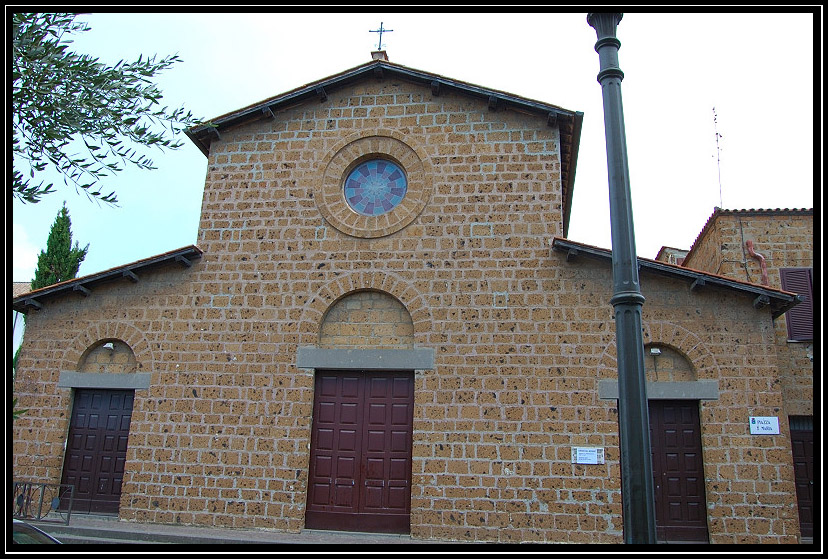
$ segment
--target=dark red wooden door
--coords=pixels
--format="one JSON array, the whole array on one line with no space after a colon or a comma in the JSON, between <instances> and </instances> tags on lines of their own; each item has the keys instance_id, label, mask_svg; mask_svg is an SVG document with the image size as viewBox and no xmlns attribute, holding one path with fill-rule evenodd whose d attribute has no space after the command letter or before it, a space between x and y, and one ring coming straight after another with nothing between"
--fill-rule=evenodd
<instances>
[{"instance_id":1,"label":"dark red wooden door","mask_svg":"<svg viewBox=\"0 0 828 559\"><path fill-rule=\"evenodd\" d=\"M795 425L802 428L795 428L794 417L791 421L791 439L794 467L795 484L800 522L801 537L813 537L813 527L814 507L813 503L814 487L813 454L813 425L812 418L801 418L807 420L795 422L803 425Z\"/></svg>"},{"instance_id":2,"label":"dark red wooden door","mask_svg":"<svg viewBox=\"0 0 828 559\"><path fill-rule=\"evenodd\" d=\"M706 507L698 402L694 400L650 400L649 407L652 459L654 481L657 537L658 541L708 542Z\"/></svg>"},{"instance_id":3,"label":"dark red wooden door","mask_svg":"<svg viewBox=\"0 0 828 559\"><path fill-rule=\"evenodd\" d=\"M316 374L310 458L308 495L305 524L307 528L402 533L408 533L410 524L410 494L413 409L413 374L404 372L350 371L344 372L327 371Z\"/></svg>"},{"instance_id":4,"label":"dark red wooden door","mask_svg":"<svg viewBox=\"0 0 828 559\"><path fill-rule=\"evenodd\" d=\"M134 398L133 390L76 389L61 483L74 485L75 489L72 511L91 513L117 513L121 494L129 430ZM67 508L68 502L61 505Z\"/></svg>"}]
</instances>

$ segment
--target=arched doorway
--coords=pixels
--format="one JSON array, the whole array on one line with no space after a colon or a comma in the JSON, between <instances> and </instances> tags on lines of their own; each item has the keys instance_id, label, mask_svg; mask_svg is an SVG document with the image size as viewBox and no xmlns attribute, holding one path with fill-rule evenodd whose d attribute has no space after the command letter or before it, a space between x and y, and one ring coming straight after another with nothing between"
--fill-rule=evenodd
<instances>
[{"instance_id":1,"label":"arched doorway","mask_svg":"<svg viewBox=\"0 0 828 559\"><path fill-rule=\"evenodd\" d=\"M73 387L74 395L61 482L75 487L71 512L114 514L118 512L125 466L129 431L134 401L134 389L114 388L83 387ZM137 368L135 357L130 347L121 340L100 340L85 351L78 364L77 373L99 375L101 379L120 373L134 373ZM63 502L60 506L67 508L70 504ZM97 386L103 386L109 383L101 382Z\"/></svg>"},{"instance_id":2,"label":"arched doorway","mask_svg":"<svg viewBox=\"0 0 828 559\"><path fill-rule=\"evenodd\" d=\"M657 538L659 542L708 542L707 508L704 477L700 420L699 413L699 399L655 399L649 394L648 404L654 485ZM662 345L650 345L645 347L645 372L649 383L664 383L695 382L697 378L690 362L680 353L671 347Z\"/></svg>"},{"instance_id":3,"label":"arched doorway","mask_svg":"<svg viewBox=\"0 0 828 559\"><path fill-rule=\"evenodd\" d=\"M360 291L346 296L330 307L321 325L318 346L321 350L344 350L349 358L367 351L381 362L384 354L388 367L356 358L345 368L328 367L316 369L307 502L305 521L306 528L399 533L408 533L410 528L410 509L414 390L414 371L392 357L413 347L413 325L409 313L399 301L387 294L375 291Z\"/></svg>"}]
</instances>

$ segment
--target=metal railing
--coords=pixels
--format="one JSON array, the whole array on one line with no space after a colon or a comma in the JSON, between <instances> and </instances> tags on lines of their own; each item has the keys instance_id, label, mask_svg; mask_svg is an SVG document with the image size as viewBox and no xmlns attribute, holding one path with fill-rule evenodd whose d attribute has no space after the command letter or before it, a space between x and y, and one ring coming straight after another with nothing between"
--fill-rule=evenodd
<instances>
[{"instance_id":1,"label":"metal railing","mask_svg":"<svg viewBox=\"0 0 828 559\"><path fill-rule=\"evenodd\" d=\"M32 520L62 522L68 525L72 510L74 498L74 484L57 484L17 481L13 483L12 502L12 517L24 520Z\"/></svg>"}]
</instances>

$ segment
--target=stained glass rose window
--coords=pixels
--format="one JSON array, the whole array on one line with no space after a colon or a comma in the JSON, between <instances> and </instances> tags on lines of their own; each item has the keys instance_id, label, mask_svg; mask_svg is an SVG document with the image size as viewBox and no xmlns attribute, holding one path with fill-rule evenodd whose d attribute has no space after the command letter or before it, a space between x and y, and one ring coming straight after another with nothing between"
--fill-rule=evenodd
<instances>
[{"instance_id":1,"label":"stained glass rose window","mask_svg":"<svg viewBox=\"0 0 828 559\"><path fill-rule=\"evenodd\" d=\"M385 159L371 159L360 164L349 173L345 181L344 188L345 199L350 207L359 214L369 216L378 216L390 211L402 201L407 191L407 181L405 173L397 164Z\"/></svg>"}]
</instances>

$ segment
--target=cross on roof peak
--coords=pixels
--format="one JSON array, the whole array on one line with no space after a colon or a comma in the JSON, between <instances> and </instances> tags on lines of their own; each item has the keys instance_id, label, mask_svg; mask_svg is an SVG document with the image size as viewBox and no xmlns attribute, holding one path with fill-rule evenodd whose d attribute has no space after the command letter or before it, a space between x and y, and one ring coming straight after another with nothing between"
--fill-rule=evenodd
<instances>
[{"instance_id":1,"label":"cross on roof peak","mask_svg":"<svg viewBox=\"0 0 828 559\"><path fill-rule=\"evenodd\" d=\"M382 33L385 32L391 32L394 30L384 29L383 26L383 22L381 22L379 29L375 30L369 30L369 32L375 32L379 33L379 40L377 46L377 50L383 50L382 39Z\"/></svg>"}]
</instances>

